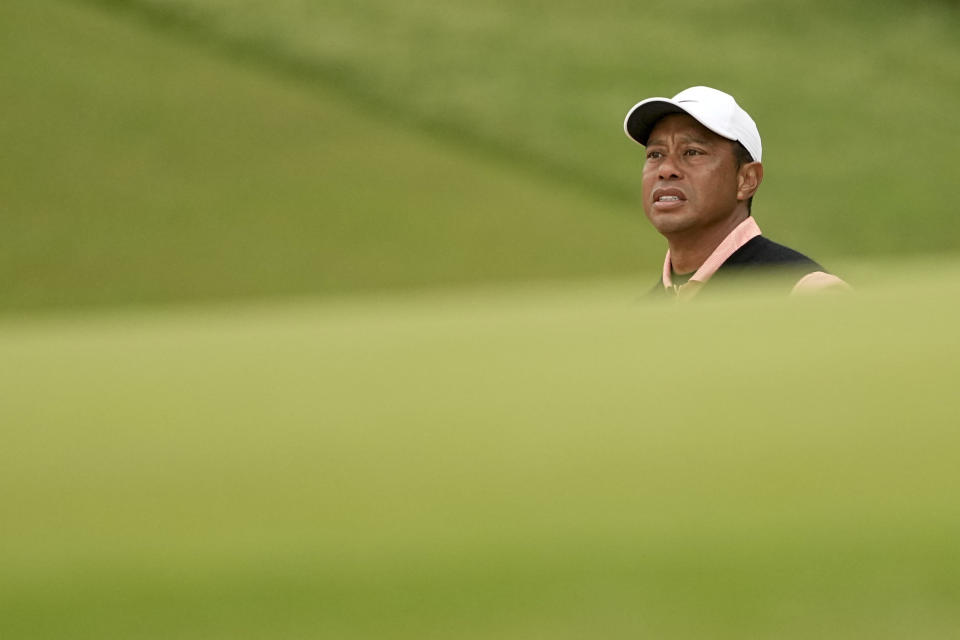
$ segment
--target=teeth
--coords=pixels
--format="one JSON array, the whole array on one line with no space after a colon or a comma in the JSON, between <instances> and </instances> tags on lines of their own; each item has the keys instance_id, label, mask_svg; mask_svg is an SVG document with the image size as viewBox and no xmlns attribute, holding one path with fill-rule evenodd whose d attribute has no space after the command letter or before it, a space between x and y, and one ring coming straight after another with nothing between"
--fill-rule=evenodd
<instances>
[{"instance_id":1,"label":"teeth","mask_svg":"<svg viewBox=\"0 0 960 640\"><path fill-rule=\"evenodd\" d=\"M678 201L680 197L676 196L660 196L657 201Z\"/></svg>"}]
</instances>

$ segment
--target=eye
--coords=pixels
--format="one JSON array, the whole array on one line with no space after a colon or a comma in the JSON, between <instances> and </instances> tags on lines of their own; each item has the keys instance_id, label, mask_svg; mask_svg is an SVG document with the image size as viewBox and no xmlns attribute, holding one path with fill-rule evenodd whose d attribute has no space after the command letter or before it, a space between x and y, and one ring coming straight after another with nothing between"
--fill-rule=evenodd
<instances>
[{"instance_id":1,"label":"eye","mask_svg":"<svg viewBox=\"0 0 960 640\"><path fill-rule=\"evenodd\" d=\"M698 149L691 148L684 151L684 155L693 156L699 155L703 155L703 151L702 151Z\"/></svg>"},{"instance_id":2,"label":"eye","mask_svg":"<svg viewBox=\"0 0 960 640\"><path fill-rule=\"evenodd\" d=\"M655 150L651 150L653 151L648 151L647 156L646 154L647 159L658 159L662 157L662 152Z\"/></svg>"}]
</instances>

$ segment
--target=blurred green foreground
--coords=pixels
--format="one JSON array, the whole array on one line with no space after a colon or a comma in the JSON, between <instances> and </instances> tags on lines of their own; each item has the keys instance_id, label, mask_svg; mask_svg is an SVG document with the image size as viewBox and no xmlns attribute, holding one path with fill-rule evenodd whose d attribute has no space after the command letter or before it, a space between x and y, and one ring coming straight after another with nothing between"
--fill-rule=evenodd
<instances>
[{"instance_id":1,"label":"blurred green foreground","mask_svg":"<svg viewBox=\"0 0 960 640\"><path fill-rule=\"evenodd\" d=\"M855 296L806 300L752 297L688 307L642 305L624 283L550 289L517 288L401 299L348 298L320 303L198 307L162 313L118 312L2 321L0 332L3 444L0 450L0 636L7 638L591 638L604 637L943 638L960 627L960 438L955 390L960 350L956 335L960 266L945 263L883 273Z\"/></svg>"}]
</instances>

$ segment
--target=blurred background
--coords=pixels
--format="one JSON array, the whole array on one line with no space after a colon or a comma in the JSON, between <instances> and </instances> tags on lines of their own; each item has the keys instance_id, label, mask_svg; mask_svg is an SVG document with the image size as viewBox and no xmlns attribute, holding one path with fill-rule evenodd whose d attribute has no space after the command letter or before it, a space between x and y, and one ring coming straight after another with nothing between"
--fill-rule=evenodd
<instances>
[{"instance_id":1,"label":"blurred background","mask_svg":"<svg viewBox=\"0 0 960 640\"><path fill-rule=\"evenodd\" d=\"M697 0L587 3L562 0L6 0L0 4L0 595L0 634L5 637L250 638L947 637L960 625L957 378L960 223L956 214L960 88L960 10L956 2ZM857 300L796 306L756 299L686 311L632 306L658 276L665 244L647 224L639 202L642 149L623 136L622 119L635 102L700 84L727 90L756 119L763 137L765 180L752 209L766 235L804 252L861 288Z\"/></svg>"},{"instance_id":2,"label":"blurred background","mask_svg":"<svg viewBox=\"0 0 960 640\"><path fill-rule=\"evenodd\" d=\"M643 288L656 277L664 243L645 223L638 199L643 152L622 134L623 115L638 100L704 83L732 93L757 121L764 139L766 178L754 212L766 234L830 266L855 257L955 253L960 236L951 185L955 183L959 54L957 5L947 2L784 2L772 7L760 2L515 2L280 0L144 0L10 2L3 8L0 191L4 222L0 242L0 310L421 288L477 283L617 275L638 278Z\"/></svg>"}]
</instances>

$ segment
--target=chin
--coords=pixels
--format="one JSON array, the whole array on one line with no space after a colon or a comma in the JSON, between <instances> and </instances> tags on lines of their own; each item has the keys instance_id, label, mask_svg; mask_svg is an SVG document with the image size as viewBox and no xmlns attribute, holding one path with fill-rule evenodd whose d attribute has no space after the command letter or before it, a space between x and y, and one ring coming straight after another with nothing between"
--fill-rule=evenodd
<instances>
[{"instance_id":1,"label":"chin","mask_svg":"<svg viewBox=\"0 0 960 640\"><path fill-rule=\"evenodd\" d=\"M693 222L683 215L677 214L658 214L653 216L647 215L652 225L660 234L665 235L683 232L688 230L694 226Z\"/></svg>"}]
</instances>

